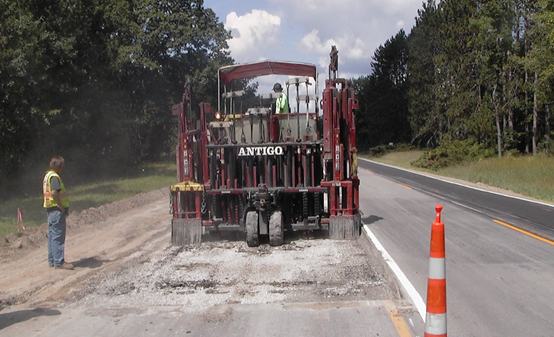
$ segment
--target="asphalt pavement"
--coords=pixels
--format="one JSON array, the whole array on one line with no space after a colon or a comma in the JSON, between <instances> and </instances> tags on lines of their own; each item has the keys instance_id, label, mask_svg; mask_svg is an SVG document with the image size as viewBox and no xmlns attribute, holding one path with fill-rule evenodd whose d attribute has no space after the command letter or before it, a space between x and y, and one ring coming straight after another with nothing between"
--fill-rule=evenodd
<instances>
[{"instance_id":1,"label":"asphalt pavement","mask_svg":"<svg viewBox=\"0 0 554 337\"><path fill-rule=\"evenodd\" d=\"M77 336L81 337L116 336L200 336L204 337L219 336L233 337L254 336L296 336L300 337L323 336L359 336L402 337L413 336L407 329L399 331L394 303L387 301L357 301L351 302L261 304L233 304L214 307L208 311L187 312L179 307L111 308L90 310L79 308L9 310L0 312L0 336Z\"/></svg>"},{"instance_id":2,"label":"asphalt pavement","mask_svg":"<svg viewBox=\"0 0 554 337\"><path fill-rule=\"evenodd\" d=\"M382 244L421 297L425 301L429 263L430 226L435 219L435 204L443 204L442 220L445 224L448 336L552 336L554 321L554 246L550 243L500 224L499 220L533 232L547 238L552 237L551 206L545 205L473 189L371 162L360 160L360 200L364 223Z\"/></svg>"},{"instance_id":3,"label":"asphalt pavement","mask_svg":"<svg viewBox=\"0 0 554 337\"><path fill-rule=\"evenodd\" d=\"M425 175L361 159L358 167L374 172L400 184L404 184L413 189L435 197L439 200L443 200L461 206L490 218L497 219L554 241L554 206L547 204L518 198L457 184Z\"/></svg>"}]
</instances>

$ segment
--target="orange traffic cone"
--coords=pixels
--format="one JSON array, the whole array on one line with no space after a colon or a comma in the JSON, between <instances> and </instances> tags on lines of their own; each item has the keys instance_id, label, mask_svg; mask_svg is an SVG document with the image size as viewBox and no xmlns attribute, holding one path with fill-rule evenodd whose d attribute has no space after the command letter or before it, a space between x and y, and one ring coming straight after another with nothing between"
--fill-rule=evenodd
<instances>
[{"instance_id":1,"label":"orange traffic cone","mask_svg":"<svg viewBox=\"0 0 554 337\"><path fill-rule=\"evenodd\" d=\"M445 255L445 246L444 223L441 222L441 212L444 206L436 205L436 219L432 226L430 250L430 261L427 296L427 305L425 327L425 332L424 336L447 336L446 286Z\"/></svg>"}]
</instances>

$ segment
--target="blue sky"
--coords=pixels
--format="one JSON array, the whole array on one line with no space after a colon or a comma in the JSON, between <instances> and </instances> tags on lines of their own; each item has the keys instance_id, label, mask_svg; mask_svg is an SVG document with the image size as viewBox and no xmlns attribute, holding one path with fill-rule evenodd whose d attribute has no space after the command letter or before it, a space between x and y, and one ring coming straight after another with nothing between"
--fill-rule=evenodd
<instances>
[{"instance_id":1,"label":"blue sky","mask_svg":"<svg viewBox=\"0 0 554 337\"><path fill-rule=\"evenodd\" d=\"M233 37L229 42L231 55L237 63L246 63L267 59L305 62L319 65L320 83L326 78L331 45L337 45L339 52L339 77L348 78L356 78L363 75L368 75L371 71L370 61L376 49L403 28L408 34L414 24L418 9L422 8L422 0L237 0L204 0L204 7L213 9L220 21L225 24L226 29L231 30Z\"/></svg>"}]
</instances>

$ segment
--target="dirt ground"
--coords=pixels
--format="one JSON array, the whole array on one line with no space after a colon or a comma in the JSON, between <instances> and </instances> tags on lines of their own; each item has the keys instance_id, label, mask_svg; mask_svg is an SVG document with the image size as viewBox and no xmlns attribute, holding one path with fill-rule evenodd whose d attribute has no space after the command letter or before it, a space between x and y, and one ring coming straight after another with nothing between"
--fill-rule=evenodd
<instances>
[{"instance_id":1,"label":"dirt ground","mask_svg":"<svg viewBox=\"0 0 554 337\"><path fill-rule=\"evenodd\" d=\"M81 308L107 310L111 308L134 308L160 306L178 306L192 310L207 309L223 304L287 303L395 299L400 297L394 282L387 278L381 262L362 241L337 241L318 237L313 233L293 233L285 236L285 245L274 248L265 243L255 248L248 247L242 237L235 235L213 238L207 236L201 245L178 247L170 245L169 191L162 189L69 216L66 244L66 260L75 266L75 270L58 270L47 266L46 225L22 233L9 235L0 245L0 310L7 307L36 308Z\"/></svg>"}]
</instances>

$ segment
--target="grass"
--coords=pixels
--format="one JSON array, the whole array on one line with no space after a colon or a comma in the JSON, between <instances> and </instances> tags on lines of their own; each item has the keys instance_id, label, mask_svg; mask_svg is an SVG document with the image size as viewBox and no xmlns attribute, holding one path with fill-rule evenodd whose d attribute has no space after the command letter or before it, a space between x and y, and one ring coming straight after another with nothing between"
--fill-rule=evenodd
<instances>
[{"instance_id":1,"label":"grass","mask_svg":"<svg viewBox=\"0 0 554 337\"><path fill-rule=\"evenodd\" d=\"M392 152L388 153L381 157L371 157L370 159L378 162L382 162L391 165L406 168L412 169L411 163L419 158L423 155L424 151L414 150L413 151L399 152Z\"/></svg>"},{"instance_id":2,"label":"grass","mask_svg":"<svg viewBox=\"0 0 554 337\"><path fill-rule=\"evenodd\" d=\"M172 185L176 182L176 171L174 163L157 163L153 164L145 164L138 167L126 177L117 177L107 180L98 180L85 184L73 185L70 179L63 179L70 196L70 212L75 212L120 200L142 193L148 192ZM0 206L0 237L4 237L13 232L17 231L17 209L21 210L23 220L26 227L37 227L46 221L46 214L42 206L42 197L39 185L37 194L5 200Z\"/></svg>"},{"instance_id":3,"label":"grass","mask_svg":"<svg viewBox=\"0 0 554 337\"><path fill-rule=\"evenodd\" d=\"M470 163L459 166L445 168L437 172L440 174L465 180L477 183L481 183L513 191L520 194L547 201L554 202L554 158L543 155L535 156L528 156L506 157L501 159L495 158L484 159L479 162Z\"/></svg>"},{"instance_id":4,"label":"grass","mask_svg":"<svg viewBox=\"0 0 554 337\"><path fill-rule=\"evenodd\" d=\"M547 201L554 202L554 158L544 155L535 156L527 155L519 156L506 156L500 159L496 158L490 158L449 167L434 171L422 169L418 170L477 183L481 183L512 191L517 193L538 199ZM396 152L387 154L379 158L370 158L373 160L396 166L414 169L409 163L420 157L423 151L409 151L407 152Z\"/></svg>"}]
</instances>

